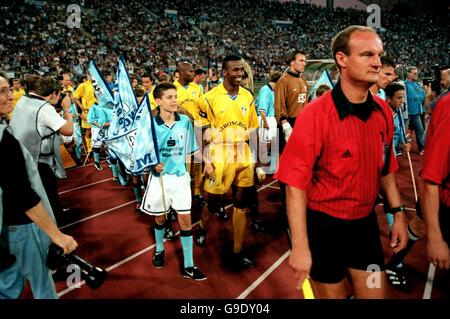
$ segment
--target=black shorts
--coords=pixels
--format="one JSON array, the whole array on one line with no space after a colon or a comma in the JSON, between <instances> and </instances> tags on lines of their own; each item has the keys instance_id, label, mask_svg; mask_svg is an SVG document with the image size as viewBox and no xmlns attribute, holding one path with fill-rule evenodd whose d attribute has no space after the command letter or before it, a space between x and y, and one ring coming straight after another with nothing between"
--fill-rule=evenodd
<instances>
[{"instance_id":1,"label":"black shorts","mask_svg":"<svg viewBox=\"0 0 450 319\"><path fill-rule=\"evenodd\" d=\"M440 206L439 216L440 222L440 226L443 238L450 247L450 207L448 207L441 203Z\"/></svg>"},{"instance_id":2,"label":"black shorts","mask_svg":"<svg viewBox=\"0 0 450 319\"><path fill-rule=\"evenodd\" d=\"M309 245L312 256L312 266L310 274L311 278L315 281L323 283L337 283L344 279L347 273L347 269L350 268L361 270L367 270L370 265L375 265L384 271L384 255L381 242L379 229L375 212L373 212L367 217L355 220L345 220L336 218L324 213L316 211L307 210L307 226Z\"/></svg>"}]
</instances>

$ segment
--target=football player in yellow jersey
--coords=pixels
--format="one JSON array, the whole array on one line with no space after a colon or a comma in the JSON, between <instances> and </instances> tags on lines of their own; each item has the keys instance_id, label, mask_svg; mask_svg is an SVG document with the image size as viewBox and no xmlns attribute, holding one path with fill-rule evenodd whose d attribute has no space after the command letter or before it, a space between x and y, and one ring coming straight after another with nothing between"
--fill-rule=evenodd
<instances>
[{"instance_id":1,"label":"football player in yellow jersey","mask_svg":"<svg viewBox=\"0 0 450 319\"><path fill-rule=\"evenodd\" d=\"M14 108L18 101L25 93L24 89L22 87L21 81L18 79L16 78L12 80L12 86L13 102L12 106L14 111ZM9 120L11 118L12 114L12 112L10 112L10 113L6 115L6 118Z\"/></svg>"},{"instance_id":2,"label":"football player in yellow jersey","mask_svg":"<svg viewBox=\"0 0 450 319\"><path fill-rule=\"evenodd\" d=\"M202 93L200 87L193 82L194 76L194 70L192 64L188 62L180 62L177 66L177 70L180 78L173 83L177 89L177 102L179 106L187 112L194 121L195 131L198 145L202 145L201 140L201 129L207 125L207 121L200 118L197 102ZM202 171L202 163L194 163L187 169L193 174L194 184L193 190L194 194L194 199L202 205L206 205L206 202L203 196L202 191L203 178Z\"/></svg>"},{"instance_id":3,"label":"football player in yellow jersey","mask_svg":"<svg viewBox=\"0 0 450 319\"><path fill-rule=\"evenodd\" d=\"M74 92L74 88L71 86L71 82L70 75L66 73L64 73L63 75L62 73L61 85L62 83L62 88L61 92L65 92L69 91L73 93Z\"/></svg>"},{"instance_id":4,"label":"football player in yellow jersey","mask_svg":"<svg viewBox=\"0 0 450 319\"><path fill-rule=\"evenodd\" d=\"M19 79L14 79L12 80L13 94L14 99L13 103L13 107L16 105L21 96L25 94L25 92Z\"/></svg>"},{"instance_id":5,"label":"football player in yellow jersey","mask_svg":"<svg viewBox=\"0 0 450 319\"><path fill-rule=\"evenodd\" d=\"M204 92L204 84L206 81L206 72L205 70L201 68L197 68L194 72L194 78L192 83L197 86L199 87L201 94L205 93Z\"/></svg>"},{"instance_id":6,"label":"football player in yellow jersey","mask_svg":"<svg viewBox=\"0 0 450 319\"><path fill-rule=\"evenodd\" d=\"M250 135L256 134L258 123L254 98L251 92L241 86L244 73L243 64L239 56L228 56L223 60L222 67L224 81L218 86L202 96L198 102L201 114L206 116L210 124L210 129L208 151L211 164L205 164L205 171L208 177L205 181L204 187L208 194L208 206L203 209L201 222L196 234L196 241L198 245L204 246L206 242L206 229L209 217L209 211L215 212L222 207L223 196L233 187L233 221L234 242L232 260L235 265L241 268L251 268L255 263L242 253L243 244L247 219L246 213L250 204L251 190L254 185L254 162L249 144Z\"/></svg>"},{"instance_id":7,"label":"football player in yellow jersey","mask_svg":"<svg viewBox=\"0 0 450 319\"><path fill-rule=\"evenodd\" d=\"M92 83L89 76L82 77L84 81L78 86L73 95L73 96L78 107L80 107L82 111L81 116L82 122L81 127L85 132L85 136L87 151L89 151L91 147L91 125L87 122L87 117L89 110L96 101L94 90Z\"/></svg>"},{"instance_id":8,"label":"football player in yellow jersey","mask_svg":"<svg viewBox=\"0 0 450 319\"><path fill-rule=\"evenodd\" d=\"M196 120L198 119L198 107L196 103L201 94L201 91L199 87L193 83L194 75L194 70L192 64L188 62L180 62L177 66L177 70L179 75L179 79L175 80L173 84L177 87L177 101L179 106L183 107L186 111L190 113L192 117Z\"/></svg>"},{"instance_id":9,"label":"football player in yellow jersey","mask_svg":"<svg viewBox=\"0 0 450 319\"><path fill-rule=\"evenodd\" d=\"M150 72L146 71L142 76L141 78L142 82L142 86L145 91L148 95L152 110L156 109L157 105L157 104L153 95L154 85L154 78L152 74Z\"/></svg>"}]
</instances>

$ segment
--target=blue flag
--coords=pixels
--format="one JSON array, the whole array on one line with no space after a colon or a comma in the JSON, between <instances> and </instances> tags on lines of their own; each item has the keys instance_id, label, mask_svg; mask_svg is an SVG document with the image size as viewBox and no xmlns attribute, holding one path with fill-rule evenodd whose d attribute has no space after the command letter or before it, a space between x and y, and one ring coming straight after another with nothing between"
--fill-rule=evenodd
<instances>
[{"instance_id":1,"label":"blue flag","mask_svg":"<svg viewBox=\"0 0 450 319\"><path fill-rule=\"evenodd\" d=\"M316 98L316 91L318 87L322 85L327 85L331 90L334 86L333 83L329 74L329 73L328 69L325 69L322 73L318 80L314 83L312 90L310 92L309 99L312 100Z\"/></svg>"},{"instance_id":2,"label":"blue flag","mask_svg":"<svg viewBox=\"0 0 450 319\"><path fill-rule=\"evenodd\" d=\"M156 137L153 117L150 111L150 105L147 94L142 101L136 114L133 124L127 133L117 138L104 140L108 147L108 151L113 158L119 159L128 170L133 173L141 173L144 169L159 163L159 157Z\"/></svg>"},{"instance_id":3,"label":"blue flag","mask_svg":"<svg viewBox=\"0 0 450 319\"><path fill-rule=\"evenodd\" d=\"M131 83L125 63L121 56L119 59L119 64L116 76L116 83L117 91L114 97L114 103L115 107L112 121L111 122L106 139L114 139L126 134L131 130L136 113L139 105Z\"/></svg>"},{"instance_id":4,"label":"blue flag","mask_svg":"<svg viewBox=\"0 0 450 319\"><path fill-rule=\"evenodd\" d=\"M92 83L94 90L95 95L98 104L102 104L106 105L106 104L114 102L114 96L106 82L103 77L102 73L98 68L94 61L91 60L89 64L89 68L88 70L90 74Z\"/></svg>"},{"instance_id":5,"label":"blue flag","mask_svg":"<svg viewBox=\"0 0 450 319\"><path fill-rule=\"evenodd\" d=\"M136 131L136 132L133 150L133 156L135 161L135 165L131 172L136 173L141 173L146 168L159 163L159 159L158 148L155 130L155 123L151 112L151 108L148 96L149 95L145 94L134 120L133 127Z\"/></svg>"}]
</instances>

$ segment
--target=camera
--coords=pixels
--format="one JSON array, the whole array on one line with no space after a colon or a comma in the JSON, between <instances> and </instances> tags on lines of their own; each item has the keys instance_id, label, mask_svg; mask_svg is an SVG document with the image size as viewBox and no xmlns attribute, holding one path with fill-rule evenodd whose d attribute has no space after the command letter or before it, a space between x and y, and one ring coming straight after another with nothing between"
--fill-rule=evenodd
<instances>
[{"instance_id":1,"label":"camera","mask_svg":"<svg viewBox=\"0 0 450 319\"><path fill-rule=\"evenodd\" d=\"M65 268L69 265L74 264L78 266L81 272L81 277L91 289L97 289L103 284L107 277L107 271L99 267L92 266L90 263L72 253L68 254L64 254L63 249L58 246L54 244L50 244L49 250L46 264L49 269L54 270Z\"/></svg>"},{"instance_id":2,"label":"camera","mask_svg":"<svg viewBox=\"0 0 450 319\"><path fill-rule=\"evenodd\" d=\"M56 110L58 113L62 111L63 110L62 105L62 103L63 99L68 95L65 93L61 93L58 101L54 106Z\"/></svg>"},{"instance_id":3,"label":"camera","mask_svg":"<svg viewBox=\"0 0 450 319\"><path fill-rule=\"evenodd\" d=\"M432 78L423 78L422 81L424 86L428 85L429 84L434 82L435 80Z\"/></svg>"}]
</instances>

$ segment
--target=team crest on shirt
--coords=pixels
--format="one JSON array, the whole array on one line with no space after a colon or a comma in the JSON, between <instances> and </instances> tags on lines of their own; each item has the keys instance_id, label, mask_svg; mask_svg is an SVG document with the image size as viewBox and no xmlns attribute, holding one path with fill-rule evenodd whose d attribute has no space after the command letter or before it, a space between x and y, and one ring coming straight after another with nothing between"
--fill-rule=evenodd
<instances>
[{"instance_id":1,"label":"team crest on shirt","mask_svg":"<svg viewBox=\"0 0 450 319\"><path fill-rule=\"evenodd\" d=\"M211 188L214 187L215 183L216 185L216 180L212 175L209 179L209 184Z\"/></svg>"},{"instance_id":2,"label":"team crest on shirt","mask_svg":"<svg viewBox=\"0 0 450 319\"><path fill-rule=\"evenodd\" d=\"M306 100L306 94L304 93L300 94L298 96L298 103L304 103Z\"/></svg>"},{"instance_id":3,"label":"team crest on shirt","mask_svg":"<svg viewBox=\"0 0 450 319\"><path fill-rule=\"evenodd\" d=\"M241 106L241 110L243 115L245 116L247 112L247 108L245 106Z\"/></svg>"}]
</instances>

